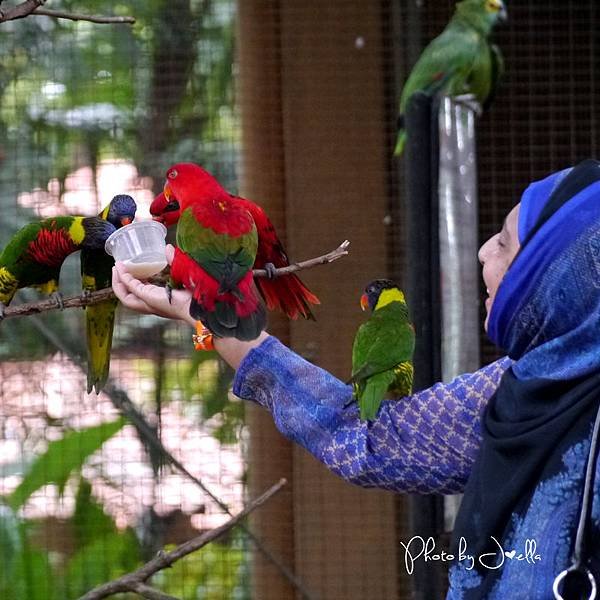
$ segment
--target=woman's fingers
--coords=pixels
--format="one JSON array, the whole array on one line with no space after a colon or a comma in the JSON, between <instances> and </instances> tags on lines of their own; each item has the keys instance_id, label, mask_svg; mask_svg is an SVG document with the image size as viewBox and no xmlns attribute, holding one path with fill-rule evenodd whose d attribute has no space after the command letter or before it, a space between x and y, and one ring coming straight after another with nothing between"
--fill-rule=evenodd
<instances>
[{"instance_id":1,"label":"woman's fingers","mask_svg":"<svg viewBox=\"0 0 600 600\"><path fill-rule=\"evenodd\" d=\"M140 294L141 288L145 285L127 273L118 264L113 268L112 279L112 287L115 294L125 306L134 310L148 313L153 312Z\"/></svg>"},{"instance_id":2,"label":"woman's fingers","mask_svg":"<svg viewBox=\"0 0 600 600\"><path fill-rule=\"evenodd\" d=\"M174 245L168 244L166 246L166 256L168 264L171 265L174 257L175 251Z\"/></svg>"},{"instance_id":3,"label":"woman's fingers","mask_svg":"<svg viewBox=\"0 0 600 600\"><path fill-rule=\"evenodd\" d=\"M136 279L127 272L120 263L116 263L113 273L113 290L122 303L127 307L140 312L149 313L168 318L179 319L195 323L189 314L189 306L191 295L187 290L173 290L170 302L165 288L142 282Z\"/></svg>"}]
</instances>

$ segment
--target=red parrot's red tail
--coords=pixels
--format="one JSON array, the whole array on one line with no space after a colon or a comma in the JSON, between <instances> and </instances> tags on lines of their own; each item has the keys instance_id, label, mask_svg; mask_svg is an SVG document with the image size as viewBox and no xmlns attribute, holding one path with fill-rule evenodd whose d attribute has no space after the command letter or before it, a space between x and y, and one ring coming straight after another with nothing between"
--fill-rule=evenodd
<instances>
[{"instance_id":1,"label":"red parrot's red tail","mask_svg":"<svg viewBox=\"0 0 600 600\"><path fill-rule=\"evenodd\" d=\"M269 310L279 309L285 313L290 319L297 319L300 315L307 319L316 320L310 308L311 304L320 304L319 300L302 282L293 272L292 274L282 275L273 279L263 278L257 278L256 283L266 303Z\"/></svg>"},{"instance_id":2,"label":"red parrot's red tail","mask_svg":"<svg viewBox=\"0 0 600 600\"><path fill-rule=\"evenodd\" d=\"M241 340L254 340L266 326L266 311L256 292L251 270L244 276L233 290L219 293L220 284L189 256L177 248L171 267L171 276L173 280L181 282L188 289L192 291L192 299L190 305L190 314L194 319L199 320L217 337L234 337Z\"/></svg>"}]
</instances>

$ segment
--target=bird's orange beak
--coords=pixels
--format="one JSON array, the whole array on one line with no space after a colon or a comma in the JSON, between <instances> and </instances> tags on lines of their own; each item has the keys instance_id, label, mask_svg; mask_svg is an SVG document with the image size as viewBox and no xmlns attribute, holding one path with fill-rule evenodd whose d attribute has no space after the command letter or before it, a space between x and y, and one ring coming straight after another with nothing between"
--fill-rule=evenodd
<instances>
[{"instance_id":1,"label":"bird's orange beak","mask_svg":"<svg viewBox=\"0 0 600 600\"><path fill-rule=\"evenodd\" d=\"M164 185L163 189L163 193L168 203L169 202L173 199L173 193L171 190L167 181Z\"/></svg>"},{"instance_id":2,"label":"bird's orange beak","mask_svg":"<svg viewBox=\"0 0 600 600\"><path fill-rule=\"evenodd\" d=\"M131 223L132 221L133 220L129 217L124 217L122 218L121 218L120 222L122 226L125 226Z\"/></svg>"},{"instance_id":3,"label":"bird's orange beak","mask_svg":"<svg viewBox=\"0 0 600 600\"><path fill-rule=\"evenodd\" d=\"M360 299L360 305L362 310L365 311L369 308L368 298L367 294L362 294L362 295Z\"/></svg>"}]
</instances>

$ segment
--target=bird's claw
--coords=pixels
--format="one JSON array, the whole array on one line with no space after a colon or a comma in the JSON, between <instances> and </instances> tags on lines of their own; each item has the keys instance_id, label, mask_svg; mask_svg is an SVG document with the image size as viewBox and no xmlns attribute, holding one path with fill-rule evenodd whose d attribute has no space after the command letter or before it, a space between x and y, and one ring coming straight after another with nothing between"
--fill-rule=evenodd
<instances>
[{"instance_id":1,"label":"bird's claw","mask_svg":"<svg viewBox=\"0 0 600 600\"><path fill-rule=\"evenodd\" d=\"M83 289L80 297L83 302L88 302L92 295L92 291L88 289Z\"/></svg>"},{"instance_id":2,"label":"bird's claw","mask_svg":"<svg viewBox=\"0 0 600 600\"><path fill-rule=\"evenodd\" d=\"M469 94L464 94L453 97L454 102L466 108L471 110L475 113L477 117L481 116L483 112L481 104L477 100L475 95L471 93L467 93Z\"/></svg>"},{"instance_id":3,"label":"bird's claw","mask_svg":"<svg viewBox=\"0 0 600 600\"><path fill-rule=\"evenodd\" d=\"M264 265L264 269L266 272L267 279L271 280L277 277L277 269L274 264L269 262Z\"/></svg>"},{"instance_id":4,"label":"bird's claw","mask_svg":"<svg viewBox=\"0 0 600 600\"><path fill-rule=\"evenodd\" d=\"M55 301L57 306L60 310L64 310L64 298L62 293L58 292L54 292L51 297Z\"/></svg>"},{"instance_id":5,"label":"bird's claw","mask_svg":"<svg viewBox=\"0 0 600 600\"><path fill-rule=\"evenodd\" d=\"M6 305L2 302L0 302L0 323L5 317L5 313Z\"/></svg>"},{"instance_id":6,"label":"bird's claw","mask_svg":"<svg viewBox=\"0 0 600 600\"><path fill-rule=\"evenodd\" d=\"M196 321L196 333L192 337L193 342L196 350L209 351L214 350L214 344L213 335L208 328L205 327L201 321Z\"/></svg>"},{"instance_id":7,"label":"bird's claw","mask_svg":"<svg viewBox=\"0 0 600 600\"><path fill-rule=\"evenodd\" d=\"M172 296L173 288L171 284L167 283L166 282L165 289L169 304L172 304Z\"/></svg>"}]
</instances>

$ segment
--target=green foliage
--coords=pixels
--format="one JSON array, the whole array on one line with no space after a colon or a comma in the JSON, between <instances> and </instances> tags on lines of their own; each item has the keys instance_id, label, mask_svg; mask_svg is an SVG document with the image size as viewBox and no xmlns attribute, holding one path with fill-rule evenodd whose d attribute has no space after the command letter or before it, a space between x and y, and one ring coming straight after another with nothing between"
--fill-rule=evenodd
<instances>
[{"instance_id":1,"label":"green foliage","mask_svg":"<svg viewBox=\"0 0 600 600\"><path fill-rule=\"evenodd\" d=\"M50 442L46 451L33 462L25 476L19 485L10 495L7 499L8 504L15 510L21 507L33 493L42 487L52 483L56 484L61 492L74 471L79 470L88 458L102 446L104 442L122 428L125 423L125 419L121 418L115 421L79 430L66 433L62 439Z\"/></svg>"},{"instance_id":2,"label":"green foliage","mask_svg":"<svg viewBox=\"0 0 600 600\"><path fill-rule=\"evenodd\" d=\"M244 550L237 544L222 544L218 542L213 542L198 551L179 561L170 569L163 571L153 578L153 584L167 593L171 594L183 600L195 600L199 598L206 600L219 600L226 598L242 600L251 598L243 587L245 563L244 558Z\"/></svg>"},{"instance_id":3,"label":"green foliage","mask_svg":"<svg viewBox=\"0 0 600 600\"><path fill-rule=\"evenodd\" d=\"M0 554L3 560L0 570L0 597L15 600L59 600L54 585L52 570L47 553L30 546L27 538L30 527L17 519L15 515L5 506L0 506Z\"/></svg>"}]
</instances>

